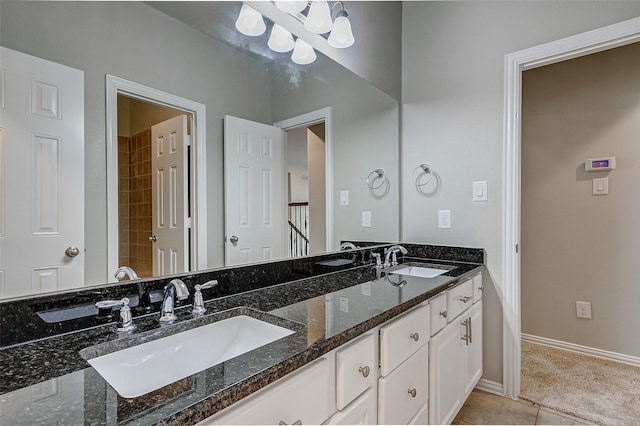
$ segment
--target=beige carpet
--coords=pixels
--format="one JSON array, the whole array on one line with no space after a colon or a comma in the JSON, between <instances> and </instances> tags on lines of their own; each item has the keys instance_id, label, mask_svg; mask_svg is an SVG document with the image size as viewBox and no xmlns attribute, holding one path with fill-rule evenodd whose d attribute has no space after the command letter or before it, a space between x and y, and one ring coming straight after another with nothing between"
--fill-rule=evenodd
<instances>
[{"instance_id":1,"label":"beige carpet","mask_svg":"<svg viewBox=\"0 0 640 426\"><path fill-rule=\"evenodd\" d=\"M522 341L521 399L522 399L602 425L640 425L640 368L595 357L575 353L525 341Z\"/></svg>"}]
</instances>

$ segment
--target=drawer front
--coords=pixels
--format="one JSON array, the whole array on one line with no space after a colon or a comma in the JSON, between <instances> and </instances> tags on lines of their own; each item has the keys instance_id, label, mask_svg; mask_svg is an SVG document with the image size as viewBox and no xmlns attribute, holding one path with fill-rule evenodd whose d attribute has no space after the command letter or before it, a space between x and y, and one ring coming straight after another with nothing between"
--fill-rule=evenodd
<instances>
[{"instance_id":1,"label":"drawer front","mask_svg":"<svg viewBox=\"0 0 640 426\"><path fill-rule=\"evenodd\" d=\"M429 300L430 310L430 332L431 336L432 336L439 332L447 323L448 312L447 311L447 300L446 295L447 294L443 293Z\"/></svg>"},{"instance_id":2,"label":"drawer front","mask_svg":"<svg viewBox=\"0 0 640 426\"><path fill-rule=\"evenodd\" d=\"M277 425L280 421L290 425L299 422L306 424L321 424L331 415L328 386L330 370L330 364L326 358L321 358L265 388L257 394L239 402L220 413L206 419L201 424L266 424Z\"/></svg>"},{"instance_id":3,"label":"drawer front","mask_svg":"<svg viewBox=\"0 0 640 426\"><path fill-rule=\"evenodd\" d=\"M336 385L337 407L340 411L369 387L375 387L377 372L375 362L375 342L373 334L368 334L358 339L344 348L337 351L336 356Z\"/></svg>"},{"instance_id":4,"label":"drawer front","mask_svg":"<svg viewBox=\"0 0 640 426\"><path fill-rule=\"evenodd\" d=\"M343 410L339 411L326 422L327 425L373 425L377 424L377 395L375 389L370 388L363 394L350 404Z\"/></svg>"},{"instance_id":5,"label":"drawer front","mask_svg":"<svg viewBox=\"0 0 640 426\"><path fill-rule=\"evenodd\" d=\"M397 369L392 372L389 376L379 379L379 395L378 418L379 424L408 424L428 401L428 345L424 345Z\"/></svg>"},{"instance_id":6,"label":"drawer front","mask_svg":"<svg viewBox=\"0 0 640 426\"><path fill-rule=\"evenodd\" d=\"M427 305L423 305L406 314L380 329L380 361L381 375L386 376L397 367L405 360L428 342L430 335L430 307Z\"/></svg>"},{"instance_id":7,"label":"drawer front","mask_svg":"<svg viewBox=\"0 0 640 426\"><path fill-rule=\"evenodd\" d=\"M450 322L473 304L473 287L472 280L470 279L446 292L447 298L447 313L448 311L447 321Z\"/></svg>"},{"instance_id":8,"label":"drawer front","mask_svg":"<svg viewBox=\"0 0 640 426\"><path fill-rule=\"evenodd\" d=\"M475 303L482 299L483 291L483 289L482 274L479 274L472 278L473 286L473 298L474 296L473 302Z\"/></svg>"}]
</instances>

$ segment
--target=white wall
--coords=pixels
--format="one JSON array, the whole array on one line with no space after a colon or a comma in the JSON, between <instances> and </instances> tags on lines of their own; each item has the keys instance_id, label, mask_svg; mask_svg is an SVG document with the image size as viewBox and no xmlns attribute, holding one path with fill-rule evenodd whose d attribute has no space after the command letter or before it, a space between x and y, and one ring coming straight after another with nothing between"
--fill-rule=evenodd
<instances>
[{"instance_id":1,"label":"white wall","mask_svg":"<svg viewBox=\"0 0 640 426\"><path fill-rule=\"evenodd\" d=\"M308 162L309 206L309 231L310 241L309 254L318 254L326 251L326 163L325 154L326 150L325 139L325 123L312 126L307 129Z\"/></svg>"},{"instance_id":2,"label":"white wall","mask_svg":"<svg viewBox=\"0 0 640 426\"><path fill-rule=\"evenodd\" d=\"M640 188L640 42L630 45L523 72L522 151L522 209L521 262L522 332L638 357L640 353L640 341L637 337L640 319L636 313L640 292L637 282L640 247L640 199L637 195ZM584 172L584 159L615 155L618 165L614 171ZM592 178L609 178L609 196L592 196ZM592 302L592 320L576 318L575 301Z\"/></svg>"},{"instance_id":3,"label":"white wall","mask_svg":"<svg viewBox=\"0 0 640 426\"><path fill-rule=\"evenodd\" d=\"M307 156L307 129L304 127L287 130L287 151L288 173L290 173L290 198L289 202L309 202L309 176Z\"/></svg>"},{"instance_id":4,"label":"white wall","mask_svg":"<svg viewBox=\"0 0 640 426\"><path fill-rule=\"evenodd\" d=\"M503 221L502 196L504 56L509 53L635 17L640 15L640 2L578 1L516 2L484 1L480 2L406 2L403 6L402 68L403 72L401 169L402 173L402 241L481 247L486 248L488 269L484 275L485 285L484 325L485 341L485 379L502 383L502 247ZM443 177L441 190L435 197L427 198L416 193L410 177L411 170L421 162L428 162ZM489 202L472 203L471 185L474 180L488 180ZM437 229L437 209L452 209L452 230Z\"/></svg>"}]
</instances>

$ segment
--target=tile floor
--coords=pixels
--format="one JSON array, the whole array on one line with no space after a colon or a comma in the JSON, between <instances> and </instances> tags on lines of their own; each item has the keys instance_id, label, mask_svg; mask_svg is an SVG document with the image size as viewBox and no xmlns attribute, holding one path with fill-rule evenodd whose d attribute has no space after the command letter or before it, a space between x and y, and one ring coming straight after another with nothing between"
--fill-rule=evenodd
<instances>
[{"instance_id":1,"label":"tile floor","mask_svg":"<svg viewBox=\"0 0 640 426\"><path fill-rule=\"evenodd\" d=\"M523 400L513 400L485 392L474 390L469 397L453 422L454 425L583 425L588 424L585 420L579 419L566 414L553 411Z\"/></svg>"}]
</instances>

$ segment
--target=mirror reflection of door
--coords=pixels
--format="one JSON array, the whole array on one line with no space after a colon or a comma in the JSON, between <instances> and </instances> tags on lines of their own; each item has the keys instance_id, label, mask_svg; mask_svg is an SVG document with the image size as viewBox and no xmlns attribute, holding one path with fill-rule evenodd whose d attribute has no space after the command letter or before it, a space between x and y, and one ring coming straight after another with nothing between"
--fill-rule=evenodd
<instances>
[{"instance_id":1,"label":"mirror reflection of door","mask_svg":"<svg viewBox=\"0 0 640 426\"><path fill-rule=\"evenodd\" d=\"M0 72L0 298L21 296L78 287L84 283L84 75L82 71L5 48L0 46L0 61L2 65Z\"/></svg>"},{"instance_id":2,"label":"mirror reflection of door","mask_svg":"<svg viewBox=\"0 0 640 426\"><path fill-rule=\"evenodd\" d=\"M190 271L190 254L188 216L189 177L188 157L191 117L179 110L118 94L118 220L119 224L118 247L119 266L130 266L141 278Z\"/></svg>"},{"instance_id":3,"label":"mirror reflection of door","mask_svg":"<svg viewBox=\"0 0 640 426\"><path fill-rule=\"evenodd\" d=\"M288 182L288 219L287 236L289 251L289 257L297 257L326 252L326 190L325 127L324 122L310 126L303 126L287 130L287 160Z\"/></svg>"}]
</instances>

